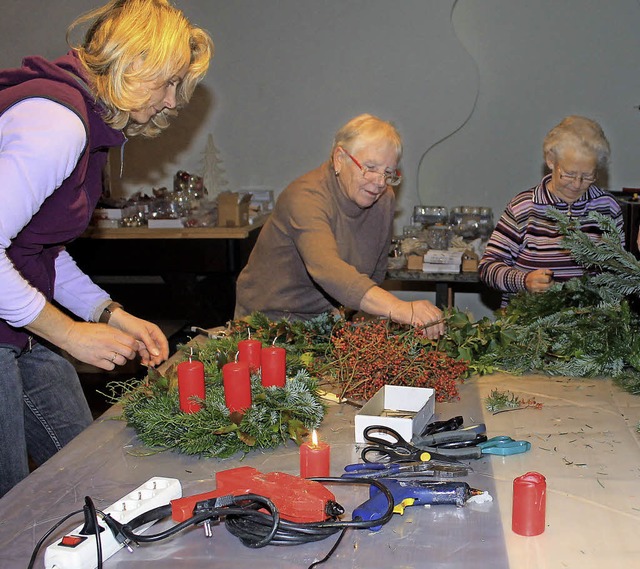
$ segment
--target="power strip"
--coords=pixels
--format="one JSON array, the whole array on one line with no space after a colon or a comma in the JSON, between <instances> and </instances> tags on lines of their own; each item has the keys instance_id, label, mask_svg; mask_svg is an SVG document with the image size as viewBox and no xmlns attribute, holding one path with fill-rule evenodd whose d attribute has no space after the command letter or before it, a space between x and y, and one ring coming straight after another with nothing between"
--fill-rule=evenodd
<instances>
[{"instance_id":1,"label":"power strip","mask_svg":"<svg viewBox=\"0 0 640 569\"><path fill-rule=\"evenodd\" d=\"M154 477L104 510L95 506L105 513L109 513L116 521L125 524L141 514L157 507L169 504L171 500L183 497L180 481L172 478ZM45 569L95 569L97 565L97 546L94 534L81 534L84 524L67 534L54 544L47 547L45 554ZM100 534L103 562L123 547L115 538L103 520L98 515L98 522L104 529ZM136 529L136 534L145 531L155 522L151 522Z\"/></svg>"}]
</instances>

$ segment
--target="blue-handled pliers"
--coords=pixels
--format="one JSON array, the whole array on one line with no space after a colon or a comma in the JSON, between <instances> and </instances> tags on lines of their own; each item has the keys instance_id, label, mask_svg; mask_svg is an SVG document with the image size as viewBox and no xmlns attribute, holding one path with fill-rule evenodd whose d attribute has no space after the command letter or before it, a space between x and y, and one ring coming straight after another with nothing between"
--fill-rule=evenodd
<instances>
[{"instance_id":1,"label":"blue-handled pliers","mask_svg":"<svg viewBox=\"0 0 640 569\"><path fill-rule=\"evenodd\" d=\"M429 462L414 462L412 463L366 463L350 464L345 467L345 473L341 476L344 478L367 478L408 477L431 476L454 477L467 475L469 470L466 466L455 464L429 464Z\"/></svg>"}]
</instances>

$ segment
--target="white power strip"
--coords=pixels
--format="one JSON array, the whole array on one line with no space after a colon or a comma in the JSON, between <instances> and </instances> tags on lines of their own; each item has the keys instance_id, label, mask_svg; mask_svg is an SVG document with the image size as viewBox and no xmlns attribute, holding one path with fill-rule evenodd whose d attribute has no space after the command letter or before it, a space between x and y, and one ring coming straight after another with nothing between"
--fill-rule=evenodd
<instances>
[{"instance_id":1,"label":"white power strip","mask_svg":"<svg viewBox=\"0 0 640 569\"><path fill-rule=\"evenodd\" d=\"M154 477L107 508L103 509L96 505L97 509L109 514L118 522L125 524L141 514L157 507L169 504L171 500L182 497L182 489L179 480L171 478ZM94 534L87 535L80 533L83 528L84 524L59 539L55 544L47 547L45 554L45 569L95 569L97 565L97 546ZM103 520L98 515L98 522L104 529L100 534L103 562L123 547L115 538ZM136 533L140 533L153 525L153 521L136 529Z\"/></svg>"}]
</instances>

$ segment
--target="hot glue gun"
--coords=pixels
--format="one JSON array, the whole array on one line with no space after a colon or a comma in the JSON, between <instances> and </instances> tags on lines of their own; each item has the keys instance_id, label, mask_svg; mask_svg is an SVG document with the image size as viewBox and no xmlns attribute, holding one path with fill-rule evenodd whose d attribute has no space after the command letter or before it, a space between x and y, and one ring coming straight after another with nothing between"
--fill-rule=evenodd
<instances>
[{"instance_id":1,"label":"hot glue gun","mask_svg":"<svg viewBox=\"0 0 640 569\"><path fill-rule=\"evenodd\" d=\"M392 494L394 502L394 513L403 514L405 507L416 505L454 504L459 507L463 506L468 499L474 495L483 494L480 490L473 489L465 482L458 481L428 482L402 481L394 479L379 479L378 481L386 486ZM376 486L371 486L369 499L354 510L353 519L359 518L364 521L370 521L379 518L387 509L388 503L386 498ZM370 528L372 532L379 530L382 526L375 526Z\"/></svg>"}]
</instances>

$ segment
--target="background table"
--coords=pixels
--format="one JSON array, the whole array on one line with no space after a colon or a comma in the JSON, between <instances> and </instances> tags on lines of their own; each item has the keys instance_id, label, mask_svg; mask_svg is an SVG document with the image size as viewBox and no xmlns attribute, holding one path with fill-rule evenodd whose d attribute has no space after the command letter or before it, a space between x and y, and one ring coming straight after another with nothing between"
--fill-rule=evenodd
<instances>
[{"instance_id":1,"label":"background table","mask_svg":"<svg viewBox=\"0 0 640 569\"><path fill-rule=\"evenodd\" d=\"M365 530L350 530L326 567L385 569L389 567L451 569L487 568L496 569L589 569L638 567L640 555L640 440L635 428L640 418L640 398L618 390L609 380L577 380L536 376L516 377L500 374L465 381L459 402L436 404L437 418L443 419L462 414L466 424L485 421L489 436L505 434L532 442L529 453L507 457L489 456L471 463L474 470L467 480L474 486L488 491L494 500L484 505L409 507L376 533ZM117 419L119 408L111 409L69 445L0 500L0 566L4 569L25 568L35 542L63 515L81 507L87 494L100 506L106 507L153 476L177 477L182 483L184 496L213 490L216 471L247 465L264 472L279 471L298 474L298 448L293 444L226 460L202 459L169 452L155 454L142 446L131 429ZM304 568L327 553L336 537L311 544L289 547L246 548L222 526L214 526L212 539L205 539L202 528L193 528L159 544L137 547L132 555L123 549L106 562L105 568L164 567ZM511 532L511 500L513 479L531 470L547 476L547 530L538 537L522 537ZM358 450L354 443L354 406L332 404L319 435L332 445L332 476L340 475L344 465L358 459ZM493 389L506 390L543 404L541 411L531 408L493 415L484 409L484 400ZM349 515L353 508L366 499L364 488L332 486L332 490ZM82 522L74 518L55 533L58 538ZM171 523L161 522L157 530Z\"/></svg>"},{"instance_id":2,"label":"background table","mask_svg":"<svg viewBox=\"0 0 640 569\"><path fill-rule=\"evenodd\" d=\"M235 281L247 260L266 218L261 216L251 225L239 227L189 228L176 229L122 228L106 228L92 227L67 248L82 270L90 276L135 315L155 321L162 319L183 319L191 324L207 327L223 324L232 317L235 303Z\"/></svg>"},{"instance_id":3,"label":"background table","mask_svg":"<svg viewBox=\"0 0 640 569\"><path fill-rule=\"evenodd\" d=\"M396 269L387 271L386 277L387 281L406 283L411 290L415 284L429 284L435 286L436 298L435 305L442 309L454 307L455 302L455 291L470 290L484 294L488 294L490 291L480 280L477 272L443 273L429 273L418 270Z\"/></svg>"}]
</instances>

